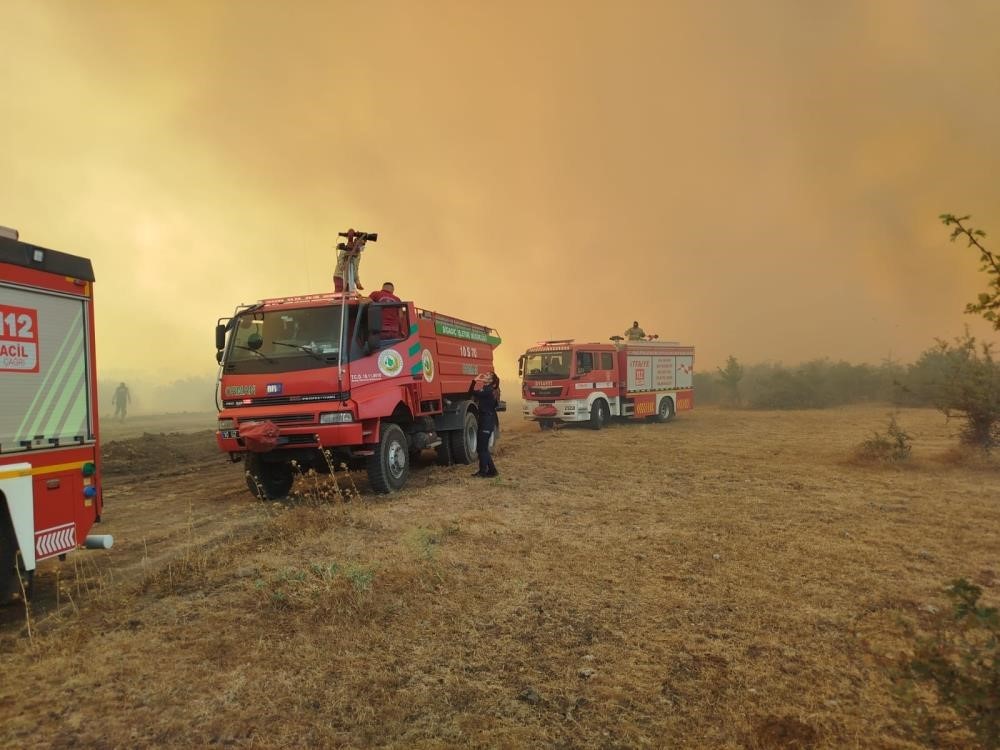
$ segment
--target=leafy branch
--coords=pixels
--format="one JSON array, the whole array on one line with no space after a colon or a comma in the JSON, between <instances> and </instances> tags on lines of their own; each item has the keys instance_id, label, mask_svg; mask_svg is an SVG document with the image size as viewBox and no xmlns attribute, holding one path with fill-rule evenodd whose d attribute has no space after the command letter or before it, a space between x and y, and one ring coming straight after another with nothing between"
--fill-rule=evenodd
<instances>
[{"instance_id":1,"label":"leafy branch","mask_svg":"<svg viewBox=\"0 0 1000 750\"><path fill-rule=\"evenodd\" d=\"M979 241L987 236L983 230L974 228L966 223L971 219L971 215L957 216L953 214L945 213L938 216L945 226L952 227L950 238L952 242L961 237L966 238L968 247L974 247L980 252L981 270L991 276L988 286L989 291L978 294L976 302L967 304L965 309L966 313L979 315L992 323L996 330L1000 330L1000 256L994 255Z\"/></svg>"}]
</instances>

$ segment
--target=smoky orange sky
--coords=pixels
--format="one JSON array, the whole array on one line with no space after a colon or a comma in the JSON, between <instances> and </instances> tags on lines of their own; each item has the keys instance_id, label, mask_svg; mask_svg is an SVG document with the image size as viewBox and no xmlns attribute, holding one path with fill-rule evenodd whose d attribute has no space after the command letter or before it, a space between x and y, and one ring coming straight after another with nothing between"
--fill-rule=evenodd
<instances>
[{"instance_id":1,"label":"smoky orange sky","mask_svg":"<svg viewBox=\"0 0 1000 750\"><path fill-rule=\"evenodd\" d=\"M974 252L950 243L936 216L943 211L973 213L975 223L1000 238L1000 4L992 0L615 2L60 2L6 0L0 68L0 223L18 228L23 240L93 258L101 377L144 385L215 373L213 326L239 302L330 289L336 232L351 226L381 233L362 261L361 278L370 289L387 279L418 305L496 327L505 341L497 354L501 376L514 378L517 355L544 337L605 340L638 320L647 331L696 345L702 372L734 354L744 361L798 361L825 356L858 362L913 358L937 337L953 337L968 324L979 336L997 337L962 309L986 284Z\"/></svg>"}]
</instances>

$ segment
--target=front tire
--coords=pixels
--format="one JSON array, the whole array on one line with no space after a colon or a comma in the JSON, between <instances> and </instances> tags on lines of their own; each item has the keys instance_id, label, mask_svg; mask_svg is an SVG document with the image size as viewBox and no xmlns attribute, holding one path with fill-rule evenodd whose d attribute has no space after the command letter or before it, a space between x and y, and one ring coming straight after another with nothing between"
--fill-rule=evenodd
<instances>
[{"instance_id":1,"label":"front tire","mask_svg":"<svg viewBox=\"0 0 1000 750\"><path fill-rule=\"evenodd\" d=\"M293 484L294 476L291 465L286 462L267 462L255 454L248 454L246 459L247 483L248 488L253 495L263 500L281 500L286 499Z\"/></svg>"},{"instance_id":2,"label":"front tire","mask_svg":"<svg viewBox=\"0 0 1000 750\"><path fill-rule=\"evenodd\" d=\"M454 463L468 465L477 459L476 450L477 442L478 420L476 414L467 410L464 416L462 429L453 431L448 435L451 446L451 457Z\"/></svg>"},{"instance_id":3,"label":"front tire","mask_svg":"<svg viewBox=\"0 0 1000 750\"><path fill-rule=\"evenodd\" d=\"M370 486L376 493L386 494L399 490L405 485L410 470L410 456L406 437L401 427L393 423L383 423L379 442L374 454L369 458L367 469Z\"/></svg>"},{"instance_id":4,"label":"front tire","mask_svg":"<svg viewBox=\"0 0 1000 750\"><path fill-rule=\"evenodd\" d=\"M589 425L592 430L600 430L610 420L610 412L606 401L601 399L594 402L591 408L590 420Z\"/></svg>"}]
</instances>

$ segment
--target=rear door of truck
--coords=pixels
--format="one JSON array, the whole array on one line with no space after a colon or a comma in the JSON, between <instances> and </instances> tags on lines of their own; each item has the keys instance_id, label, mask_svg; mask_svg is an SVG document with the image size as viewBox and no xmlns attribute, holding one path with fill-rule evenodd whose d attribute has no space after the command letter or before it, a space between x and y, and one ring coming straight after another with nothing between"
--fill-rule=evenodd
<instances>
[{"instance_id":1,"label":"rear door of truck","mask_svg":"<svg viewBox=\"0 0 1000 750\"><path fill-rule=\"evenodd\" d=\"M79 460L68 462L63 456L66 448L94 447L96 418L91 401L91 363L89 310L87 299L18 286L0 280L0 457L32 463L36 529L53 528L76 521L83 508L83 482ZM52 543L53 555L60 546Z\"/></svg>"}]
</instances>

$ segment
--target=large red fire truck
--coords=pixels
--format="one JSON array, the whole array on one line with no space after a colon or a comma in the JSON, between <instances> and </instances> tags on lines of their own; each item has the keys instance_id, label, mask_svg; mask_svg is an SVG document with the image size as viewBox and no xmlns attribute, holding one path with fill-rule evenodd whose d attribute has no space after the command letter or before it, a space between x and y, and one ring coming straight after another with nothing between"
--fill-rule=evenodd
<instances>
[{"instance_id":1,"label":"large red fire truck","mask_svg":"<svg viewBox=\"0 0 1000 750\"><path fill-rule=\"evenodd\" d=\"M612 343L579 343L569 339L547 341L528 350L519 360L519 373L522 377L523 414L526 419L537 421L542 429L550 428L557 422L586 422L594 429L600 429L613 417L654 420L664 422L672 420L677 412L693 409L693 381L694 347L659 341L616 341Z\"/></svg>"},{"instance_id":2,"label":"large red fire truck","mask_svg":"<svg viewBox=\"0 0 1000 750\"><path fill-rule=\"evenodd\" d=\"M298 469L326 472L344 462L351 466L365 464L372 489L383 494L400 489L407 480L412 459L424 449L436 448L439 463L471 463L475 457L478 427L477 408L469 390L473 378L493 370L493 350L501 341L492 328L416 307L412 302L375 302L353 290L353 282L339 292L270 299L238 307L231 318L220 319L216 329L217 358L220 363L218 445L235 461L245 460L248 487L253 494L271 499L286 498Z\"/></svg>"},{"instance_id":3,"label":"large red fire truck","mask_svg":"<svg viewBox=\"0 0 1000 750\"><path fill-rule=\"evenodd\" d=\"M62 555L81 546L108 548L114 540L109 536L87 536L102 511L98 441L97 383L94 353L93 269L90 260L21 242L15 231L0 227L0 601L20 588L16 574L19 566L29 584L38 561Z\"/></svg>"}]
</instances>

